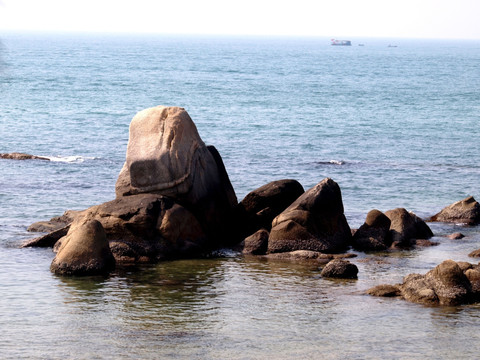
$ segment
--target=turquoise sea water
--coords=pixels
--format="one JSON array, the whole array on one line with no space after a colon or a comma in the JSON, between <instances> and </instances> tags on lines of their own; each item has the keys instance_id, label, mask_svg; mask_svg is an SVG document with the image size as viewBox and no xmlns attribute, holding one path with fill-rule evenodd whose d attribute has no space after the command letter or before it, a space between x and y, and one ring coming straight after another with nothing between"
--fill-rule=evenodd
<instances>
[{"instance_id":1,"label":"turquoise sea water","mask_svg":"<svg viewBox=\"0 0 480 360\"><path fill-rule=\"evenodd\" d=\"M3 358L216 358L220 359L337 358L474 358L479 349L480 308L476 305L453 308L429 308L396 300L366 297L363 290L379 283L398 283L407 273L427 271L445 259L477 262L466 254L480 247L480 228L431 223L438 246L400 253L362 254L352 260L360 269L358 281L334 282L320 278L318 267L241 258L229 252L219 259L168 262L138 270L120 269L107 278L66 279L53 276L48 269L54 254L48 249L18 249L23 241L34 236L25 230L30 223L62 214L66 209L82 209L114 198L114 183L124 161L130 119L141 109L157 105L172 105L186 107L205 143L215 145L222 156L239 200L255 188L276 179L295 178L307 189L329 176L341 186L346 216L352 228L360 226L369 210L404 207L422 217L433 215L446 205L470 195L480 198L480 41L361 39L365 46L331 47L327 38L259 38L3 34L0 38L0 152L22 152L51 157L52 162L0 160L0 326ZM468 236L460 241L450 241L443 236L459 230Z\"/></svg>"}]
</instances>

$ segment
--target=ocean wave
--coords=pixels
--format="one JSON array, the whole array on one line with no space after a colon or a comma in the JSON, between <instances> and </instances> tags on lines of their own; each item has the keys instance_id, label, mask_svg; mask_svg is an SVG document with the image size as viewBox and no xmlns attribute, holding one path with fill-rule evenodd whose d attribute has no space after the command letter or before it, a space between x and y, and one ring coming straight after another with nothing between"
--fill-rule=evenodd
<instances>
[{"instance_id":1,"label":"ocean wave","mask_svg":"<svg viewBox=\"0 0 480 360\"><path fill-rule=\"evenodd\" d=\"M346 162L342 160L331 160L327 161L321 161L317 162L317 164L322 165L344 165Z\"/></svg>"},{"instance_id":2,"label":"ocean wave","mask_svg":"<svg viewBox=\"0 0 480 360\"><path fill-rule=\"evenodd\" d=\"M74 155L70 156L43 156L53 162L77 163L81 163L87 160L95 160L96 158L97 157L93 157L79 156Z\"/></svg>"}]
</instances>

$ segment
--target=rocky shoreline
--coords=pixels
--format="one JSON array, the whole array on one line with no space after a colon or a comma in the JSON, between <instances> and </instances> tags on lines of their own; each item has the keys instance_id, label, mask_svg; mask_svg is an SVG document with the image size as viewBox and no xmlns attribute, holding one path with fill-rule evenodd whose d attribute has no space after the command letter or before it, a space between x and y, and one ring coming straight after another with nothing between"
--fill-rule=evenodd
<instances>
[{"instance_id":1,"label":"rocky shoreline","mask_svg":"<svg viewBox=\"0 0 480 360\"><path fill-rule=\"evenodd\" d=\"M250 192L242 201L238 202L221 157L215 147L205 145L189 115L183 108L158 106L139 112L131 121L125 162L115 185L116 199L81 211L67 211L63 216L30 225L29 230L49 233L24 243L24 247L52 247L56 253L50 269L55 273L63 275L87 275L108 273L118 264L154 262L170 259L201 257L218 248L233 248L247 255L299 261L316 261L324 266L322 276L331 277L356 278L358 269L346 259L353 254L345 253L351 248L360 251L405 251L419 245L434 245L428 239L435 236L425 221L402 207L386 211L372 210L368 213L364 224L357 230L351 230L345 217L340 186L328 177L306 191L298 181L290 179L276 180ZM453 263L443 263L425 276L407 276L402 285L387 285L368 293L384 296L400 296L410 301L444 305L477 301L477 282L476 265L459 264L463 277ZM427 220L475 225L480 223L480 205L470 196L447 207ZM19 157L12 156L3 158L35 159L35 156ZM453 292L448 286L465 289ZM450 299L443 294L462 294L454 295Z\"/></svg>"}]
</instances>

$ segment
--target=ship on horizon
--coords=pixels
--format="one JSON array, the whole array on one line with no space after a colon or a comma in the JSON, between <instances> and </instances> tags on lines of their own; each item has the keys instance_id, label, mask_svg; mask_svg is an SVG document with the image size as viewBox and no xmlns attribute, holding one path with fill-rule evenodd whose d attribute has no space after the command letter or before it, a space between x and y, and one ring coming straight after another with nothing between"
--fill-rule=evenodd
<instances>
[{"instance_id":1,"label":"ship on horizon","mask_svg":"<svg viewBox=\"0 0 480 360\"><path fill-rule=\"evenodd\" d=\"M341 40L331 39L331 45L338 46L351 46L351 41L349 40Z\"/></svg>"}]
</instances>

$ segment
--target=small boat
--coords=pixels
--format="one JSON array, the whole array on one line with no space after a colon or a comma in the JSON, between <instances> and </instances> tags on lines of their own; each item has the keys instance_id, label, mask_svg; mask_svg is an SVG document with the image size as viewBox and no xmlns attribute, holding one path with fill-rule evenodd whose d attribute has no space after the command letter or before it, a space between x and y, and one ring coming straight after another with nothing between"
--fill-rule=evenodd
<instances>
[{"instance_id":1,"label":"small boat","mask_svg":"<svg viewBox=\"0 0 480 360\"><path fill-rule=\"evenodd\" d=\"M338 46L351 46L351 41L349 40L341 40L331 39L331 45Z\"/></svg>"},{"instance_id":2,"label":"small boat","mask_svg":"<svg viewBox=\"0 0 480 360\"><path fill-rule=\"evenodd\" d=\"M398 45L393 45L389 44L388 47L391 48L396 48L397 46Z\"/></svg>"}]
</instances>

